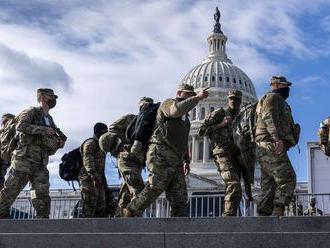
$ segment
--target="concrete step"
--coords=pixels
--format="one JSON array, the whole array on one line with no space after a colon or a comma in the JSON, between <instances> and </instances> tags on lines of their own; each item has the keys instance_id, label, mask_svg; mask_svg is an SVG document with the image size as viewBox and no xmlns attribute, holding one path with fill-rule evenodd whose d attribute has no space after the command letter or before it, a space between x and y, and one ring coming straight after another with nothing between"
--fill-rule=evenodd
<instances>
[{"instance_id":1,"label":"concrete step","mask_svg":"<svg viewBox=\"0 0 330 248\"><path fill-rule=\"evenodd\" d=\"M60 232L65 233L127 233L146 232L169 233L185 232L189 233L204 232L330 232L330 217L283 217L279 218L275 217L246 217L242 218L236 217L218 218L179 218L157 219L132 218L128 219L78 219L56 220L0 220L0 233L56 233Z\"/></svg>"},{"instance_id":2,"label":"concrete step","mask_svg":"<svg viewBox=\"0 0 330 248\"><path fill-rule=\"evenodd\" d=\"M270 232L217 232L213 233L51 233L53 234L42 233L0 234L0 248L23 248L27 247L36 248L65 248L69 247L74 248L101 248L105 247L118 248L183 248L187 247L192 248L217 248L221 247L232 248L257 248L261 247L272 248L304 248L306 247L329 248L330 240L330 232L324 232L312 233L314 232L300 233L288 232L284 233Z\"/></svg>"}]
</instances>

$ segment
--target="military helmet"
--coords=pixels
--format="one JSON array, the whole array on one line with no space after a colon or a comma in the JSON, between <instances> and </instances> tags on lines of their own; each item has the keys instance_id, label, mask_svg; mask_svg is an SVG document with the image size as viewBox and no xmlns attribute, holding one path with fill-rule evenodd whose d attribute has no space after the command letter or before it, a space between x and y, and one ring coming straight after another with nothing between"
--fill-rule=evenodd
<instances>
[{"instance_id":1,"label":"military helmet","mask_svg":"<svg viewBox=\"0 0 330 248\"><path fill-rule=\"evenodd\" d=\"M95 124L93 130L94 128L94 134L95 134L100 136L108 131L108 128L106 124L99 122Z\"/></svg>"},{"instance_id":2,"label":"military helmet","mask_svg":"<svg viewBox=\"0 0 330 248\"><path fill-rule=\"evenodd\" d=\"M180 84L177 89L177 91L182 91L193 94L194 95L196 95L196 91L195 93L194 88L192 85L186 84Z\"/></svg>"},{"instance_id":3,"label":"military helmet","mask_svg":"<svg viewBox=\"0 0 330 248\"><path fill-rule=\"evenodd\" d=\"M239 90L230 90L228 93L228 98L234 97L238 98L242 98L242 92Z\"/></svg>"},{"instance_id":4,"label":"military helmet","mask_svg":"<svg viewBox=\"0 0 330 248\"><path fill-rule=\"evenodd\" d=\"M290 86L293 84L287 80L286 77L279 75L275 75L277 76L272 76L271 81L270 85L271 84L278 83L288 85L286 86Z\"/></svg>"},{"instance_id":5,"label":"military helmet","mask_svg":"<svg viewBox=\"0 0 330 248\"><path fill-rule=\"evenodd\" d=\"M53 89L45 88L39 88L37 91L37 96L42 95L46 95L51 96L55 98L58 98L58 96L54 94L54 90Z\"/></svg>"}]
</instances>

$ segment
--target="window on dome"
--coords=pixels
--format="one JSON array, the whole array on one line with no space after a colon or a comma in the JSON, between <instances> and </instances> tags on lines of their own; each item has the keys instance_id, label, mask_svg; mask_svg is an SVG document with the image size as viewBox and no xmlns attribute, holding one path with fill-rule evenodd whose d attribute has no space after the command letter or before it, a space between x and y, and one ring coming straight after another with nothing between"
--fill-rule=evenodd
<instances>
[{"instance_id":1,"label":"window on dome","mask_svg":"<svg viewBox=\"0 0 330 248\"><path fill-rule=\"evenodd\" d=\"M201 114L200 119L203 120L205 119L205 109L203 106L201 109Z\"/></svg>"},{"instance_id":2,"label":"window on dome","mask_svg":"<svg viewBox=\"0 0 330 248\"><path fill-rule=\"evenodd\" d=\"M195 107L192 111L192 120L196 120L196 109Z\"/></svg>"},{"instance_id":3,"label":"window on dome","mask_svg":"<svg viewBox=\"0 0 330 248\"><path fill-rule=\"evenodd\" d=\"M244 85L245 83L245 87L247 87L247 84L245 80Z\"/></svg>"},{"instance_id":4,"label":"window on dome","mask_svg":"<svg viewBox=\"0 0 330 248\"><path fill-rule=\"evenodd\" d=\"M211 107L210 110L210 112L213 112L215 108L213 107Z\"/></svg>"},{"instance_id":5,"label":"window on dome","mask_svg":"<svg viewBox=\"0 0 330 248\"><path fill-rule=\"evenodd\" d=\"M204 146L204 142L202 141L200 141L198 145L198 161L202 161L203 159L203 154Z\"/></svg>"},{"instance_id":6,"label":"window on dome","mask_svg":"<svg viewBox=\"0 0 330 248\"><path fill-rule=\"evenodd\" d=\"M204 81L207 82L208 78L209 77L205 76Z\"/></svg>"},{"instance_id":7,"label":"window on dome","mask_svg":"<svg viewBox=\"0 0 330 248\"><path fill-rule=\"evenodd\" d=\"M236 83L236 79L234 78L233 78L233 83L237 84Z\"/></svg>"},{"instance_id":8,"label":"window on dome","mask_svg":"<svg viewBox=\"0 0 330 248\"><path fill-rule=\"evenodd\" d=\"M229 82L229 77L226 77L226 81Z\"/></svg>"},{"instance_id":9,"label":"window on dome","mask_svg":"<svg viewBox=\"0 0 330 248\"><path fill-rule=\"evenodd\" d=\"M222 41L221 44L224 45L224 41Z\"/></svg>"},{"instance_id":10,"label":"window on dome","mask_svg":"<svg viewBox=\"0 0 330 248\"><path fill-rule=\"evenodd\" d=\"M212 76L212 80L214 83L215 79L215 76Z\"/></svg>"},{"instance_id":11,"label":"window on dome","mask_svg":"<svg viewBox=\"0 0 330 248\"><path fill-rule=\"evenodd\" d=\"M239 83L242 84L242 82L243 81L239 80Z\"/></svg>"},{"instance_id":12,"label":"window on dome","mask_svg":"<svg viewBox=\"0 0 330 248\"><path fill-rule=\"evenodd\" d=\"M222 76L219 76L219 80L221 83L222 79Z\"/></svg>"},{"instance_id":13,"label":"window on dome","mask_svg":"<svg viewBox=\"0 0 330 248\"><path fill-rule=\"evenodd\" d=\"M213 148L211 144L209 144L209 152L208 156L209 160L212 160L213 158L213 150L212 152Z\"/></svg>"}]
</instances>

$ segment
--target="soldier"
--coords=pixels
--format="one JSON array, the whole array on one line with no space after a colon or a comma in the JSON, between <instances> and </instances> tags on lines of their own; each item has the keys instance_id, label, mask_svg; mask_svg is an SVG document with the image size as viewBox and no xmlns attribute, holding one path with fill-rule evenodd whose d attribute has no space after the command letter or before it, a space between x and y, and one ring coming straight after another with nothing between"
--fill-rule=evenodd
<instances>
[{"instance_id":1,"label":"soldier","mask_svg":"<svg viewBox=\"0 0 330 248\"><path fill-rule=\"evenodd\" d=\"M83 203L83 217L104 217L105 213L106 204L105 199L105 187L107 187L105 176L105 167L106 155L104 151L102 151L99 145L99 139L103 134L107 132L107 125L103 123L96 123L94 126L94 133L93 137L86 140L81 146L81 152L83 161L83 165L80 171L79 176L80 187L81 191L81 195Z\"/></svg>"},{"instance_id":2,"label":"soldier","mask_svg":"<svg viewBox=\"0 0 330 248\"><path fill-rule=\"evenodd\" d=\"M56 150L63 147L66 140L65 136L56 126L52 118L49 114L49 110L55 107L57 97L52 89L41 88L37 90L37 97L40 107L35 107L25 110L17 116L16 129L18 140L18 145L13 153L8 177L4 184L4 188L0 191L0 217L5 218L9 217L9 211L10 207L20 192L26 185L29 181L31 184L31 195L33 207L36 209L36 218L49 218L50 210L49 183L49 172L47 167L49 155L54 154Z\"/></svg>"},{"instance_id":3,"label":"soldier","mask_svg":"<svg viewBox=\"0 0 330 248\"><path fill-rule=\"evenodd\" d=\"M240 180L243 166L243 163L240 151L234 143L232 132L231 124L233 120L239 112L242 98L242 92L238 90L230 90L228 96L228 107L225 109L221 108L210 113L206 118L202 124L199 131L199 136L208 136L213 148L213 156L219 172L225 184L226 191L225 196L224 216L237 216L237 212L242 196L242 192Z\"/></svg>"},{"instance_id":4,"label":"soldier","mask_svg":"<svg viewBox=\"0 0 330 248\"><path fill-rule=\"evenodd\" d=\"M10 165L10 161L7 161L0 158L0 190L2 189L4 184L6 172L7 172L7 169ZM15 118L15 115L8 113L6 113L2 115L1 123L0 136L0 148L1 146L1 135L3 130L10 122L12 120Z\"/></svg>"},{"instance_id":5,"label":"soldier","mask_svg":"<svg viewBox=\"0 0 330 248\"><path fill-rule=\"evenodd\" d=\"M140 193L144 187L144 182L142 176L142 172L144 159L144 155L145 151L141 150L143 148L135 149L131 149L134 148L132 141L128 140L125 134L128 127L137 116L130 114L122 117L118 120L111 124L109 128L109 133L115 136L122 137L122 143L117 162L119 172L123 180L120 191L119 196L118 204L119 210L119 214L122 215L122 211L132 199L136 197ZM145 105L153 103L153 99L148 97L142 97L139 102L139 108L142 109ZM140 151L140 155L135 151Z\"/></svg>"},{"instance_id":6,"label":"soldier","mask_svg":"<svg viewBox=\"0 0 330 248\"><path fill-rule=\"evenodd\" d=\"M141 193L135 198L131 202L123 211L125 217L131 217L141 215L146 208L157 199L160 194L165 191L171 207L171 217L185 216L187 205L187 189L185 177L189 172L190 168L189 166L190 162L188 151L188 139L190 127L190 122L187 113L197 105L199 101L208 97L208 91L202 90L196 95L193 86L187 84L183 84L178 87L175 99L169 99L164 101L160 106L157 113L156 122L156 126L150 139L147 154L147 159L146 163L149 171L149 175L147 184Z\"/></svg>"},{"instance_id":7,"label":"soldier","mask_svg":"<svg viewBox=\"0 0 330 248\"><path fill-rule=\"evenodd\" d=\"M304 213L305 216L323 216L323 211L317 208L316 205L316 198L314 197L313 196L310 200L309 206L308 209L305 210Z\"/></svg>"},{"instance_id":8,"label":"soldier","mask_svg":"<svg viewBox=\"0 0 330 248\"><path fill-rule=\"evenodd\" d=\"M296 184L296 175L288 156L287 151L298 143L300 128L298 124L294 124L290 107L286 101L289 96L289 88L292 84L284 76L273 76L271 79L271 91L267 93L259 100L256 111L257 120L256 123L256 132L255 134L257 159L261 167L261 184L262 198L258 205L257 212L261 215L266 216L270 215L279 216L283 216L285 207L290 203L293 197Z\"/></svg>"}]
</instances>

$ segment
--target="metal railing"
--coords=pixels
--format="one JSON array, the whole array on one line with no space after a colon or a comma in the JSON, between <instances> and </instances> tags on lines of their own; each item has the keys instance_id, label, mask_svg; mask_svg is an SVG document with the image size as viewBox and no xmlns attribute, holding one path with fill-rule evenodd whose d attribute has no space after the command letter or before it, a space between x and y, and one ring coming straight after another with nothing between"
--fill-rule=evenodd
<instances>
[{"instance_id":1,"label":"metal railing","mask_svg":"<svg viewBox=\"0 0 330 248\"><path fill-rule=\"evenodd\" d=\"M189 197L188 208L188 217L194 218L203 217L219 217L223 215L224 207L224 194L205 194L203 195L193 195ZM81 199L79 194L75 194L69 195L64 194L51 197L51 210L50 219L64 219L77 218L81 217L82 206L81 205ZM328 194L299 194L295 195L295 199L286 210L286 215L289 216L314 215L306 213L310 201L312 197L316 197L316 208L322 212L322 215L330 215L330 193ZM26 193L24 196L20 196L13 204L11 210L11 216L15 219L31 219L35 218L35 211L33 207L29 196ZM165 218L170 217L170 207L169 203L164 196L161 196L144 212L143 217L150 218ZM249 216L255 216L256 203L251 203L243 199L240 204L240 208L237 215L242 217Z\"/></svg>"},{"instance_id":2,"label":"metal railing","mask_svg":"<svg viewBox=\"0 0 330 248\"><path fill-rule=\"evenodd\" d=\"M330 193L309 194L307 193L299 193L301 194L296 194L292 203L289 207L288 207L286 212L288 216L317 216L330 215ZM310 207L310 203L312 198L315 198L315 207L313 208Z\"/></svg>"}]
</instances>

